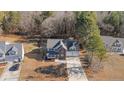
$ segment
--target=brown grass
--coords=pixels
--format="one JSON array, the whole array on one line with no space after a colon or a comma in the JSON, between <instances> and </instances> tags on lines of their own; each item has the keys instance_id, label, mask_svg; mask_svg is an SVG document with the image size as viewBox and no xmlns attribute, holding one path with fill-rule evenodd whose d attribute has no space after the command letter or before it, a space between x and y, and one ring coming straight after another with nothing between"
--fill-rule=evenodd
<instances>
[{"instance_id":1,"label":"brown grass","mask_svg":"<svg viewBox=\"0 0 124 93\"><path fill-rule=\"evenodd\" d=\"M110 55L109 53L107 60L106 58L105 62L104 60L100 66L102 67L97 66L93 67L95 65L96 65L98 64L98 60L94 60L93 62L93 66L90 67L90 68L85 69L85 70L88 80L99 80L97 81L102 80L106 80L104 81L113 80L124 80L124 56L121 56L117 54Z\"/></svg>"},{"instance_id":2,"label":"brown grass","mask_svg":"<svg viewBox=\"0 0 124 93\"><path fill-rule=\"evenodd\" d=\"M0 66L0 76L2 74L4 69L6 65L6 63L1 63Z\"/></svg>"},{"instance_id":3,"label":"brown grass","mask_svg":"<svg viewBox=\"0 0 124 93\"><path fill-rule=\"evenodd\" d=\"M44 80L48 81L52 80L55 81L66 80L69 78L67 76L63 77L54 77L56 76L46 74L40 73L35 72L35 69L41 67L52 66L50 65L55 66L58 64L54 62L43 62L39 61L39 62L33 59L29 60L31 59L25 58L25 62L23 64L21 72L20 80L34 80L32 81Z\"/></svg>"}]
</instances>

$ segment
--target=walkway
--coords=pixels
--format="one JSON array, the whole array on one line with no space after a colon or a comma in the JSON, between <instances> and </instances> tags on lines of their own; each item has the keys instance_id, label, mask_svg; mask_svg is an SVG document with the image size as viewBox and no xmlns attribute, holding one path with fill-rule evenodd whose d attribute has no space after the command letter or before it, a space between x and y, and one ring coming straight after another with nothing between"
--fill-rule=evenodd
<instances>
[{"instance_id":1,"label":"walkway","mask_svg":"<svg viewBox=\"0 0 124 93\"><path fill-rule=\"evenodd\" d=\"M19 63L20 65L18 70L16 71L9 71L10 68L16 64L19 64L17 63L10 62L8 63L7 64L7 65L3 73L0 78L0 81L17 81L19 78L21 67L21 63Z\"/></svg>"}]
</instances>

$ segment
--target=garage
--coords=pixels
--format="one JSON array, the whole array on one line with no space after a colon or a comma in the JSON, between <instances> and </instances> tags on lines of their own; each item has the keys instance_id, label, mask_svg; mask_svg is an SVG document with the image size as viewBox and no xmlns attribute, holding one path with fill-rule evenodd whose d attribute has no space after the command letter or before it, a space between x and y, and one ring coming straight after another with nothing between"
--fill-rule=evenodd
<instances>
[{"instance_id":1,"label":"garage","mask_svg":"<svg viewBox=\"0 0 124 93\"><path fill-rule=\"evenodd\" d=\"M79 51L67 51L66 54L67 57L75 57L79 56Z\"/></svg>"}]
</instances>

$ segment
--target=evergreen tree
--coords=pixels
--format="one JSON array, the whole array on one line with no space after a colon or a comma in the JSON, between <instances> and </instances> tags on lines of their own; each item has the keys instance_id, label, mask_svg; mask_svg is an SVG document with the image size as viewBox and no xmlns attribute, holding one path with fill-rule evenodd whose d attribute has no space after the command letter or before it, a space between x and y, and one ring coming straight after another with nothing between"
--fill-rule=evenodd
<instances>
[{"instance_id":1,"label":"evergreen tree","mask_svg":"<svg viewBox=\"0 0 124 93\"><path fill-rule=\"evenodd\" d=\"M99 53L99 55L102 55L103 54L103 50L105 50L105 48L102 40L100 36L100 32L98 27L96 19L96 15L95 12L76 12L76 21L77 19L76 26L76 30L79 37L79 39L83 46L88 52L89 56L89 63L91 64L94 54Z\"/></svg>"},{"instance_id":2,"label":"evergreen tree","mask_svg":"<svg viewBox=\"0 0 124 93\"><path fill-rule=\"evenodd\" d=\"M0 24L2 22L5 15L5 12L1 11L0 14Z\"/></svg>"},{"instance_id":3,"label":"evergreen tree","mask_svg":"<svg viewBox=\"0 0 124 93\"><path fill-rule=\"evenodd\" d=\"M104 23L112 25L114 27L113 34L116 35L120 33L120 28L123 23L124 19L123 21L124 14L123 16L123 12L117 11L119 12L112 12L106 17L105 17L103 21Z\"/></svg>"},{"instance_id":4,"label":"evergreen tree","mask_svg":"<svg viewBox=\"0 0 124 93\"><path fill-rule=\"evenodd\" d=\"M75 13L76 15L76 33L78 38L79 36L79 41L80 39L81 43L83 46L87 44L86 43L88 39L91 34L92 30L93 32L95 28L96 30L97 25L96 27L96 16L94 12L77 12Z\"/></svg>"}]
</instances>

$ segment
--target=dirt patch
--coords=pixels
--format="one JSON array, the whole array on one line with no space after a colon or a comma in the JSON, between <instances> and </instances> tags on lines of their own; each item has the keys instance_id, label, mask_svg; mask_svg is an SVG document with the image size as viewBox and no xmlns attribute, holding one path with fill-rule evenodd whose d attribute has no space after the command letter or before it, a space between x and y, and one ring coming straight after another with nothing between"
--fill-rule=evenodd
<instances>
[{"instance_id":1,"label":"dirt patch","mask_svg":"<svg viewBox=\"0 0 124 93\"><path fill-rule=\"evenodd\" d=\"M26 37L22 36L14 35L9 34L11 35L7 35L3 34L4 35L0 35L0 41L4 41L8 42L6 41L11 42L16 42L18 40L22 40Z\"/></svg>"},{"instance_id":2,"label":"dirt patch","mask_svg":"<svg viewBox=\"0 0 124 93\"><path fill-rule=\"evenodd\" d=\"M1 68L0 69L0 75L3 73L4 67L3 67Z\"/></svg>"},{"instance_id":3,"label":"dirt patch","mask_svg":"<svg viewBox=\"0 0 124 93\"><path fill-rule=\"evenodd\" d=\"M6 63L0 63L0 68L3 67L7 66L6 65Z\"/></svg>"},{"instance_id":4,"label":"dirt patch","mask_svg":"<svg viewBox=\"0 0 124 93\"><path fill-rule=\"evenodd\" d=\"M36 72L41 74L45 74L56 77L67 77L68 76L67 72L67 68L66 64L61 64L54 66L54 65L43 67L39 67L34 70Z\"/></svg>"},{"instance_id":5,"label":"dirt patch","mask_svg":"<svg viewBox=\"0 0 124 93\"><path fill-rule=\"evenodd\" d=\"M6 63L0 63L0 76L2 74L6 65Z\"/></svg>"}]
</instances>

